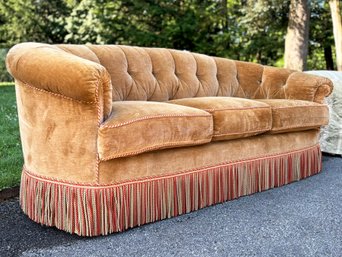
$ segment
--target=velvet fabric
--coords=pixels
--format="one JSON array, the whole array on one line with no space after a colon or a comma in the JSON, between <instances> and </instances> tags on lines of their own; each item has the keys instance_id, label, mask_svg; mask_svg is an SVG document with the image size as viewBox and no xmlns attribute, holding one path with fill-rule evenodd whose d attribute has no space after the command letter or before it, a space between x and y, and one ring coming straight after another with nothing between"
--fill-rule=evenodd
<instances>
[{"instance_id":1,"label":"velvet fabric","mask_svg":"<svg viewBox=\"0 0 342 257\"><path fill-rule=\"evenodd\" d=\"M270 133L280 133L305 130L313 128L319 128L320 126L327 125L329 120L329 111L327 105L307 101L297 100L273 99L261 99L260 102L265 103L271 106L272 110L272 128Z\"/></svg>"},{"instance_id":2,"label":"velvet fabric","mask_svg":"<svg viewBox=\"0 0 342 257\"><path fill-rule=\"evenodd\" d=\"M21 137L25 164L30 171L52 178L83 183L100 183L99 175L106 177L102 181L110 181L113 175L113 182L125 174L124 169L110 164L124 160L130 168L127 174L132 174L140 169L143 175L148 171L160 173L169 170L178 170L183 165L195 168L202 163L198 149L209 151L204 159L212 158L215 163L217 156L224 156L233 151L240 156L249 156L250 150L246 148L241 148L239 140L222 141L222 145L229 144L235 145L226 149L218 147L216 142L196 147L183 147L170 150L152 151L150 155L158 155L165 152L171 155L174 151L180 159L163 157L170 163L156 161L145 163L136 160L149 153L139 154L135 156L118 158L108 162L104 161L116 147L117 139L111 139L103 124L109 123L118 124L114 117L119 113L130 113L129 107L125 110L118 108L122 100L149 101L164 102L175 99L214 96L256 98L302 99L319 102L332 91L331 82L324 78L292 71L187 52L169 49L131 47L127 46L63 45L52 45L36 43L24 43L15 46L9 52L6 59L7 68L16 80L17 99ZM270 152L275 150L283 135L277 135L273 140L274 147L271 143L259 144L265 151ZM212 128L209 121L198 138L208 136ZM299 145L310 133L306 132L295 140ZM160 138L165 133L151 133L148 138ZM132 135L136 134L136 141L143 140L138 135L139 126ZM124 131L116 137L130 137ZM257 136L250 139L263 141L263 136ZM260 125L252 123L248 126L257 127ZM154 127L163 127L164 123ZM292 147L279 149L284 151Z\"/></svg>"},{"instance_id":3,"label":"velvet fabric","mask_svg":"<svg viewBox=\"0 0 342 257\"><path fill-rule=\"evenodd\" d=\"M99 156L101 160L106 160L125 156L129 156L153 150L186 146L207 143L211 141L213 130L213 123L212 116L207 112L195 108L165 103L141 101L119 101L113 103L113 111L111 116L99 127L98 146Z\"/></svg>"},{"instance_id":4,"label":"velvet fabric","mask_svg":"<svg viewBox=\"0 0 342 257\"><path fill-rule=\"evenodd\" d=\"M159 48L148 48L113 45L86 45L96 56L100 64L104 66L110 75L113 86L112 101L133 100L156 101L166 101L176 99L209 96L230 96L253 99L259 98L274 99L295 99L313 101L322 103L324 97L332 91L332 82L325 78L287 69L264 66L258 64L231 60L183 51ZM57 45L57 47L81 57L92 61L96 59L79 46L69 45Z\"/></svg>"},{"instance_id":5,"label":"velvet fabric","mask_svg":"<svg viewBox=\"0 0 342 257\"><path fill-rule=\"evenodd\" d=\"M133 227L194 211L204 207L287 184L311 176L320 172L322 163L319 145L305 149L257 158L222 164L215 166L168 175L138 179L134 181L98 186L65 183L35 175L24 169L22 175L20 193L20 205L26 215L36 222L49 226L54 226L65 231L83 236L91 236L106 235L110 233L123 231Z\"/></svg>"},{"instance_id":6,"label":"velvet fabric","mask_svg":"<svg viewBox=\"0 0 342 257\"><path fill-rule=\"evenodd\" d=\"M319 130L315 129L301 132L295 132L272 135L261 135L233 140L219 141L197 146L185 147L150 152L124 158L119 158L111 160L100 162L99 173L99 184L108 184L134 180L138 179L171 174L217 165L224 163L250 159L287 152L293 151L313 146L318 143Z\"/></svg>"},{"instance_id":7,"label":"velvet fabric","mask_svg":"<svg viewBox=\"0 0 342 257\"><path fill-rule=\"evenodd\" d=\"M318 173L321 169L321 152L318 144L319 126L327 122L327 111L325 106L319 104L332 90L332 83L328 79L298 72L171 49L149 48L109 45L52 45L36 43L24 43L13 47L8 53L6 60L7 68L15 79L19 122L24 159L20 198L21 207L30 218L37 222L81 235L92 236L110 233L195 210L209 205L285 184Z\"/></svg>"},{"instance_id":8,"label":"velvet fabric","mask_svg":"<svg viewBox=\"0 0 342 257\"><path fill-rule=\"evenodd\" d=\"M53 45L42 44L38 43L22 43L11 48L7 55L6 60L7 68L10 73L16 80L33 87L59 95L65 98L70 98L85 104L98 104L101 112L101 121L105 120L111 112L112 87L109 75L106 69L101 65L83 58L77 57L76 55L68 53ZM83 46L79 46L79 50L88 50ZM92 60L95 57L90 58L89 54L83 56Z\"/></svg>"},{"instance_id":9,"label":"velvet fabric","mask_svg":"<svg viewBox=\"0 0 342 257\"><path fill-rule=\"evenodd\" d=\"M79 102L61 97L60 95L54 94L39 90L34 87L16 81L16 92L21 142L23 151L25 167L35 173L50 177L81 182L91 182L96 183L97 157L97 149L96 149L98 125L98 114L96 106Z\"/></svg>"},{"instance_id":10,"label":"velvet fabric","mask_svg":"<svg viewBox=\"0 0 342 257\"><path fill-rule=\"evenodd\" d=\"M194 98L186 98L168 101L170 103L197 108L213 114L214 126L213 141L233 139L251 136L263 133L271 129L272 127L272 115L270 106L266 104L252 100L235 97L198 97Z\"/></svg>"},{"instance_id":11,"label":"velvet fabric","mask_svg":"<svg viewBox=\"0 0 342 257\"><path fill-rule=\"evenodd\" d=\"M319 103L323 103L323 99L331 93L333 88L333 84L329 79L287 69L264 66L258 64L236 61L237 74L239 82L239 86L232 96L254 99L293 99L311 101Z\"/></svg>"}]
</instances>

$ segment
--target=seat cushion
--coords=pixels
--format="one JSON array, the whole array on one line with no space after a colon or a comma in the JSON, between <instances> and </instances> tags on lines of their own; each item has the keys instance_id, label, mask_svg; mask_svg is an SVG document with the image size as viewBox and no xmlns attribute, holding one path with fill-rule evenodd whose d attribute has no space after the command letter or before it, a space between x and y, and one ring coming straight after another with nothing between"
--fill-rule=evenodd
<instances>
[{"instance_id":1,"label":"seat cushion","mask_svg":"<svg viewBox=\"0 0 342 257\"><path fill-rule=\"evenodd\" d=\"M140 101L113 102L113 109L111 116L99 127L98 145L99 156L101 160L106 160L121 157L134 155L145 152L160 149L196 145L210 142L213 131L213 122L211 114L202 110L188 107L165 103Z\"/></svg>"},{"instance_id":2,"label":"seat cushion","mask_svg":"<svg viewBox=\"0 0 342 257\"><path fill-rule=\"evenodd\" d=\"M315 128L328 124L329 119L329 115L328 108L326 105L308 101L298 100L272 99L264 99L260 100L256 100L270 105L272 109L272 128L270 133L279 133L295 131L300 131Z\"/></svg>"},{"instance_id":3,"label":"seat cushion","mask_svg":"<svg viewBox=\"0 0 342 257\"><path fill-rule=\"evenodd\" d=\"M186 98L168 101L171 103L201 109L213 114L214 128L213 141L218 140L225 140L246 137L262 133L270 130L272 125L271 110L270 105L252 100L233 97L199 97L195 98Z\"/></svg>"}]
</instances>

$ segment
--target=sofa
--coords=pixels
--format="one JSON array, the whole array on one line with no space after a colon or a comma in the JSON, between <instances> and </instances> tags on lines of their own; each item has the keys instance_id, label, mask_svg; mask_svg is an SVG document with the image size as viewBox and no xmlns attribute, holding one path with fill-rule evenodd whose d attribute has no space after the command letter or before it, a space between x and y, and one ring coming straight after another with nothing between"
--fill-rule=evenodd
<instances>
[{"instance_id":1,"label":"sofa","mask_svg":"<svg viewBox=\"0 0 342 257\"><path fill-rule=\"evenodd\" d=\"M318 141L319 128L328 123L328 109L322 100L332 92L332 84L329 79L300 72L172 49L136 47L119 45L53 45L38 43L20 43L9 50L6 60L7 68L15 80L17 105L24 163L20 191L20 204L23 211L31 219L39 223L83 236L105 235L197 210L201 208L290 183L321 172L321 153Z\"/></svg>"}]
</instances>

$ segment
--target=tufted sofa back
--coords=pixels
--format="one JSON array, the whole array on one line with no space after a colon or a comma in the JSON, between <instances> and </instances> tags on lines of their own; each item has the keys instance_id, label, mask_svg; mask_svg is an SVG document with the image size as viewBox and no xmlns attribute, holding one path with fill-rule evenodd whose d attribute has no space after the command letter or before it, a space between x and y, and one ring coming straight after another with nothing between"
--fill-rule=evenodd
<instances>
[{"instance_id":1,"label":"tufted sofa back","mask_svg":"<svg viewBox=\"0 0 342 257\"><path fill-rule=\"evenodd\" d=\"M63 50L78 56L98 63L104 66L110 74L113 88L113 101L134 100L157 101L165 101L182 98L208 96L233 96L247 98L284 98L286 81L288 77L293 71L284 69L273 72L275 68L262 66L258 64L242 62L183 51L158 48L148 48L113 45L57 45Z\"/></svg>"}]
</instances>

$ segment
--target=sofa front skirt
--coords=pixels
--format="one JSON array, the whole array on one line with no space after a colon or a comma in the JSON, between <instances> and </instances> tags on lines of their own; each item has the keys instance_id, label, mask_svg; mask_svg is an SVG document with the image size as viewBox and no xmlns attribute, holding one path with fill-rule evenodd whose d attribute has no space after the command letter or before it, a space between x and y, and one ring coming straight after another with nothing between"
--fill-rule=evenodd
<instances>
[{"instance_id":1,"label":"sofa front skirt","mask_svg":"<svg viewBox=\"0 0 342 257\"><path fill-rule=\"evenodd\" d=\"M133 180L105 185L99 185L80 183L72 183L40 176L25 169L23 169L20 196L20 203L23 210L33 221L49 226L54 226L65 231L83 236L91 236L104 235L125 230L137 226L187 213L201 208L290 183L317 173L321 170L321 152L318 144L297 150L255 158L229 162L199 169L195 169L184 172Z\"/></svg>"}]
</instances>

